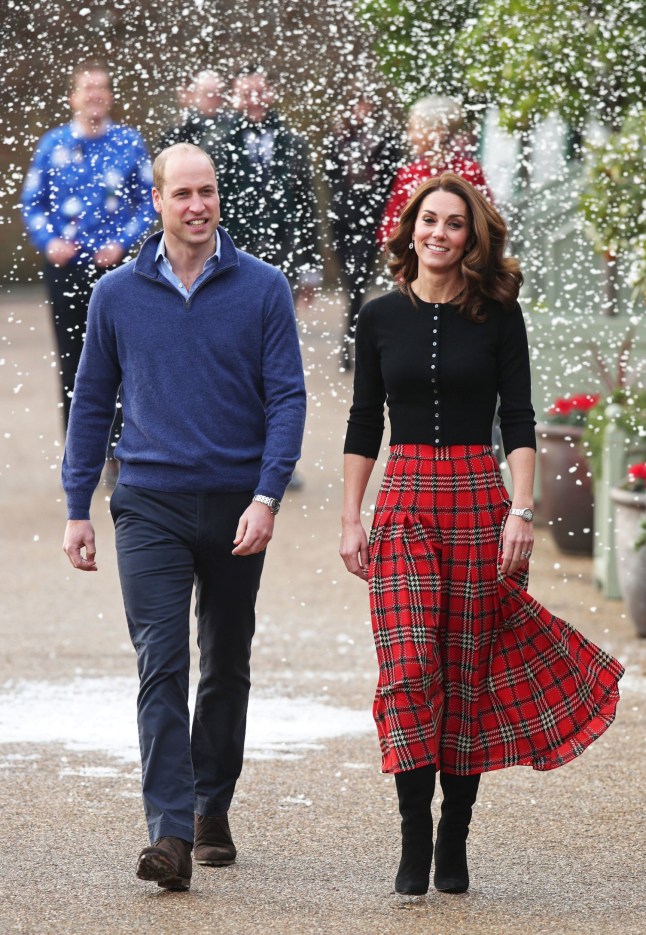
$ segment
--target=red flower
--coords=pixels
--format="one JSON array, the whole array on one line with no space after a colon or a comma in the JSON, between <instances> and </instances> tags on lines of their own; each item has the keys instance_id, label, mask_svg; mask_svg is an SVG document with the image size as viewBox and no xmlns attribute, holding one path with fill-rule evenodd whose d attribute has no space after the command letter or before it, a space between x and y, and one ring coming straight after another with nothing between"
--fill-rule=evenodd
<instances>
[{"instance_id":1,"label":"red flower","mask_svg":"<svg viewBox=\"0 0 646 935\"><path fill-rule=\"evenodd\" d=\"M571 397L569 401L571 409L582 411L588 411L598 403L600 399L600 394L582 394Z\"/></svg>"},{"instance_id":2,"label":"red flower","mask_svg":"<svg viewBox=\"0 0 646 935\"><path fill-rule=\"evenodd\" d=\"M557 398L546 414L554 421L565 424L580 425L584 423L587 412L597 405L600 399L600 394L580 394L563 398Z\"/></svg>"},{"instance_id":3,"label":"red flower","mask_svg":"<svg viewBox=\"0 0 646 935\"><path fill-rule=\"evenodd\" d=\"M548 415L555 415L564 416L569 414L572 408L570 399L564 398L560 398L556 400L548 411Z\"/></svg>"},{"instance_id":4,"label":"red flower","mask_svg":"<svg viewBox=\"0 0 646 935\"><path fill-rule=\"evenodd\" d=\"M630 466L628 470L628 482L631 484L636 484L640 482L643 484L646 483L646 463L641 463Z\"/></svg>"}]
</instances>

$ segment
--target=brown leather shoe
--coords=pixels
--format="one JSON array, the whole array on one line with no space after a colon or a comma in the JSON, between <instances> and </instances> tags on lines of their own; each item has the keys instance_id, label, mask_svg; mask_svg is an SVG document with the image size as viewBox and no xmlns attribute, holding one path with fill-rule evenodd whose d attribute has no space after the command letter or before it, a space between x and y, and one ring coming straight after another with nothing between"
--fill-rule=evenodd
<instances>
[{"instance_id":1,"label":"brown leather shoe","mask_svg":"<svg viewBox=\"0 0 646 935\"><path fill-rule=\"evenodd\" d=\"M231 836L227 815L214 817L195 814L195 837L194 854L196 862L201 865L214 866L225 866L231 864L235 861L237 851Z\"/></svg>"},{"instance_id":2,"label":"brown leather shoe","mask_svg":"<svg viewBox=\"0 0 646 935\"><path fill-rule=\"evenodd\" d=\"M152 845L145 848L140 853L136 870L136 874L139 879L156 882L161 887L171 890L189 890L192 873L191 846L187 841L171 836L161 838Z\"/></svg>"}]
</instances>

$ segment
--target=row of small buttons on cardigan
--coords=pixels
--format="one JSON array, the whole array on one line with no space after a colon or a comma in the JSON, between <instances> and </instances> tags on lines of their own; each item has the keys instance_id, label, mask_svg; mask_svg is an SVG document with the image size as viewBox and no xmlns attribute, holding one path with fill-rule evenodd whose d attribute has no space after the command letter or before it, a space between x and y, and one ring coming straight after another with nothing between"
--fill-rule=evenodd
<instances>
[{"instance_id":1,"label":"row of small buttons on cardigan","mask_svg":"<svg viewBox=\"0 0 646 935\"><path fill-rule=\"evenodd\" d=\"M435 337L432 343L434 350L431 355L432 361L431 368L432 372L437 370L437 349L438 343L437 339L438 331L438 324L439 317L437 313L439 305L435 303L434 307L435 311L433 318L434 323L433 334ZM440 429L439 400L439 392L437 384L437 376L435 372L431 379L433 386L435 413L435 430L439 433ZM435 443L439 445L441 440L439 435L435 438Z\"/></svg>"}]
</instances>

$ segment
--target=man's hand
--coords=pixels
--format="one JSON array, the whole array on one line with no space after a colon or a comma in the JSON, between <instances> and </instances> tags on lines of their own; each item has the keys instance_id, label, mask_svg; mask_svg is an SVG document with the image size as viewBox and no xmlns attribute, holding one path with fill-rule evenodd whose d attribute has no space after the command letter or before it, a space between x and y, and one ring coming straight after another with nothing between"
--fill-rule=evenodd
<instances>
[{"instance_id":1,"label":"man's hand","mask_svg":"<svg viewBox=\"0 0 646 935\"><path fill-rule=\"evenodd\" d=\"M97 251L93 257L95 265L99 268L106 268L116 266L122 259L126 252L121 245L117 243L109 243Z\"/></svg>"},{"instance_id":2,"label":"man's hand","mask_svg":"<svg viewBox=\"0 0 646 935\"><path fill-rule=\"evenodd\" d=\"M45 252L46 259L52 264L61 267L65 267L76 254L79 250L79 246L73 242L67 241L61 238L53 238L47 244Z\"/></svg>"},{"instance_id":3,"label":"man's hand","mask_svg":"<svg viewBox=\"0 0 646 935\"><path fill-rule=\"evenodd\" d=\"M241 516L236 532L232 554L241 556L255 554L264 550L272 537L275 517L267 506L257 501L253 501Z\"/></svg>"},{"instance_id":4,"label":"man's hand","mask_svg":"<svg viewBox=\"0 0 646 935\"><path fill-rule=\"evenodd\" d=\"M95 560L95 536L93 526L89 520L69 520L66 526L64 538L63 549L73 566L82 571L97 571ZM85 549L85 558L81 554L81 549Z\"/></svg>"}]
</instances>

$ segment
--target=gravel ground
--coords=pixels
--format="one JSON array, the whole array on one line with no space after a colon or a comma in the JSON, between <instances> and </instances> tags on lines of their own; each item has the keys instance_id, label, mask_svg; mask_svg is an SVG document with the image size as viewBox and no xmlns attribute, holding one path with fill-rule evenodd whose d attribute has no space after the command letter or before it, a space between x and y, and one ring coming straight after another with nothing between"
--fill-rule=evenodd
<instances>
[{"instance_id":1,"label":"gravel ground","mask_svg":"<svg viewBox=\"0 0 646 935\"><path fill-rule=\"evenodd\" d=\"M304 935L474 935L640 933L645 931L644 801L639 780L644 773L646 644L635 637L622 603L605 601L594 586L591 560L558 555L545 528L539 531L529 590L540 600L622 660L627 667L617 722L581 759L544 776L525 768L486 775L475 810L470 841L471 891L461 897L432 893L425 899L404 901L391 892L398 858L398 823L393 778L380 775L377 739L371 727L324 738L314 719L305 743L279 742L247 759L230 817L240 857L229 869L196 868L190 893L167 893L134 878L135 858L146 841L136 764L97 745L75 750L53 712L38 724L29 723L31 708L11 703L36 687L64 689L88 679L134 678L136 667L123 616L104 488L98 490L94 505L99 574L75 574L60 550L65 517L58 475L62 450L48 313L39 290L24 290L3 298L3 365L0 369L2 444L0 499L3 521L2 614L0 653L0 799L3 851L0 867L0 931L10 933L200 933ZM364 713L370 710L376 675L365 585L345 573L337 553L340 501L341 450L352 377L338 372L336 347L341 315L335 296L328 296L300 323L311 403L301 472L306 485L286 500L268 556L258 606L258 628L253 657L254 700L277 697L294 707L313 702ZM99 686L96 704L78 705L78 730L96 722L102 698ZM53 738L19 743L24 719L24 734Z\"/></svg>"}]
</instances>

